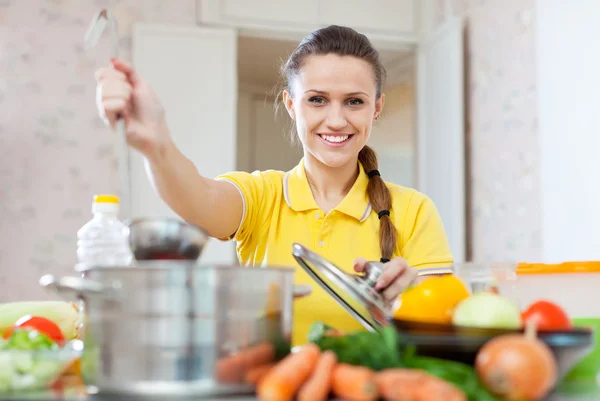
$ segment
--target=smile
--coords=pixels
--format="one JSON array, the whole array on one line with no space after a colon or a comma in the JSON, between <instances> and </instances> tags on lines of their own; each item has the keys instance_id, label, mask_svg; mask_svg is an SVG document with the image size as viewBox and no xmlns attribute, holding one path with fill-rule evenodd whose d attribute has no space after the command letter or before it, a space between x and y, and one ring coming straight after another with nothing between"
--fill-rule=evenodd
<instances>
[{"instance_id":1,"label":"smile","mask_svg":"<svg viewBox=\"0 0 600 401\"><path fill-rule=\"evenodd\" d=\"M347 134L343 135L335 134L337 135L322 134L318 134L318 135L324 142L335 145L339 145L344 143L348 141L352 136L352 135Z\"/></svg>"}]
</instances>

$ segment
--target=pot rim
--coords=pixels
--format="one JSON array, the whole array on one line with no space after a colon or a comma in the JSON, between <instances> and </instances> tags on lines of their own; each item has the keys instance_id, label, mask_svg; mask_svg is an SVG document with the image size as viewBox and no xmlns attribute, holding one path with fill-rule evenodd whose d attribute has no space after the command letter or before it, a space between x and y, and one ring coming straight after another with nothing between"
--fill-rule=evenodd
<instances>
[{"instance_id":1,"label":"pot rim","mask_svg":"<svg viewBox=\"0 0 600 401\"><path fill-rule=\"evenodd\" d=\"M233 264L224 264L220 263L208 264L203 264L190 260L144 260L140 261L133 261L131 265L125 266L113 266L95 265L91 266L83 263L77 263L74 269L78 272L93 272L98 271L115 272L135 270L143 272L156 271L166 271L180 269L205 270L222 270L227 271L242 270L249 270L253 271L262 270L285 273L294 273L296 269L291 266L277 265L256 267Z\"/></svg>"}]
</instances>

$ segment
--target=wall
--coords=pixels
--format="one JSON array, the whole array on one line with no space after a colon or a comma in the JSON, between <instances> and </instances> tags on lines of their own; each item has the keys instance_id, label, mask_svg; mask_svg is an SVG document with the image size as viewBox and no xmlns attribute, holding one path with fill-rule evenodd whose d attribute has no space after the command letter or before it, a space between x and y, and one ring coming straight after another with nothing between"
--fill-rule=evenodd
<instances>
[{"instance_id":1,"label":"wall","mask_svg":"<svg viewBox=\"0 0 600 401\"><path fill-rule=\"evenodd\" d=\"M266 95L266 91L245 89L239 91L238 100L238 133L237 156L238 169L248 171L272 169L286 171L294 167L299 161L302 156L302 152L299 146L292 145L290 139L292 129L291 120L282 104L276 115L274 105L274 97Z\"/></svg>"},{"instance_id":2,"label":"wall","mask_svg":"<svg viewBox=\"0 0 600 401\"><path fill-rule=\"evenodd\" d=\"M600 260L600 236L597 231L600 221L600 191L598 185L600 162L598 155L600 148L600 122L598 92L600 85L600 56L593 49L600 32L597 18L600 7L596 0L565 2L557 0L537 0L538 7L537 42L539 97L539 113L541 183L543 223L543 260L551 262L570 260Z\"/></svg>"},{"instance_id":3,"label":"wall","mask_svg":"<svg viewBox=\"0 0 600 401\"><path fill-rule=\"evenodd\" d=\"M471 256L473 260L493 260L497 261L538 260L542 257L542 239L539 136L537 128L536 37L535 0L451 0L451 12L464 17L466 25L467 71L467 117L470 172ZM437 1L438 24L444 19L444 1Z\"/></svg>"},{"instance_id":4,"label":"wall","mask_svg":"<svg viewBox=\"0 0 600 401\"><path fill-rule=\"evenodd\" d=\"M91 52L84 52L82 42L89 23L101 7L110 7L120 24L120 49L122 58L130 60L131 24L138 21L184 24L194 24L195 0L180 0L170 3L158 1L124 0L69 1L7 0L0 2L0 134L2 141L0 160L0 270L0 301L50 298L37 284L40 276L50 272L60 275L71 274L76 258L76 232L91 216L91 202L95 193L115 191L117 182L114 138L96 115L94 70L106 62L112 53L107 34Z\"/></svg>"},{"instance_id":5,"label":"wall","mask_svg":"<svg viewBox=\"0 0 600 401\"><path fill-rule=\"evenodd\" d=\"M385 180L408 187L414 187L415 183L414 153L415 143L414 120L415 120L414 89L411 83L402 83L385 90L385 105L380 119L375 122L369 144L377 152L381 171Z\"/></svg>"}]
</instances>

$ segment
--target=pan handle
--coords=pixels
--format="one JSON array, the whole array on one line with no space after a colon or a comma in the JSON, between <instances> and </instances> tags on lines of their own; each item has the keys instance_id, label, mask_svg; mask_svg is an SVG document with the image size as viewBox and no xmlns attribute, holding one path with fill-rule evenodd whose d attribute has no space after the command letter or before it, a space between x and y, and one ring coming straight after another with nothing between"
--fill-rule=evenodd
<instances>
[{"instance_id":1,"label":"pan handle","mask_svg":"<svg viewBox=\"0 0 600 401\"><path fill-rule=\"evenodd\" d=\"M78 277L68 276L57 279L54 275L48 274L40 278L39 283L44 288L61 296L69 300L77 300L83 297L89 297L111 299L117 300L120 293L120 282L113 282L111 286L106 286L98 282Z\"/></svg>"}]
</instances>

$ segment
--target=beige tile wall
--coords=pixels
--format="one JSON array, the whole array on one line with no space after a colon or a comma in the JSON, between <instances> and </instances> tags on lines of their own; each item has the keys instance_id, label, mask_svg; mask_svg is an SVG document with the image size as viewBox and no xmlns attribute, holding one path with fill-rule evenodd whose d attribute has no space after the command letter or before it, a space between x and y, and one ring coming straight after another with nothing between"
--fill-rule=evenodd
<instances>
[{"instance_id":1,"label":"beige tile wall","mask_svg":"<svg viewBox=\"0 0 600 401\"><path fill-rule=\"evenodd\" d=\"M117 182L114 137L96 115L94 70L112 56L109 35L104 36L96 49L90 52L83 51L83 37L94 14L102 7L110 7L120 24L120 51L123 58L130 60L131 25L136 21L193 24L195 19L195 0L160 1L154 0L89 1L71 0L2 0L0 6L0 301L49 298L37 285L39 277L47 272L69 274L76 260L76 232L91 216L91 202L95 193L115 191Z\"/></svg>"},{"instance_id":2,"label":"beige tile wall","mask_svg":"<svg viewBox=\"0 0 600 401\"><path fill-rule=\"evenodd\" d=\"M535 260L541 256L540 169L536 120L537 109L535 39L535 0L452 0L452 12L464 16L467 26L466 36L468 77L467 91L470 162L472 259L479 260L511 261L522 260ZM442 1L438 1L438 20L444 17Z\"/></svg>"}]
</instances>

